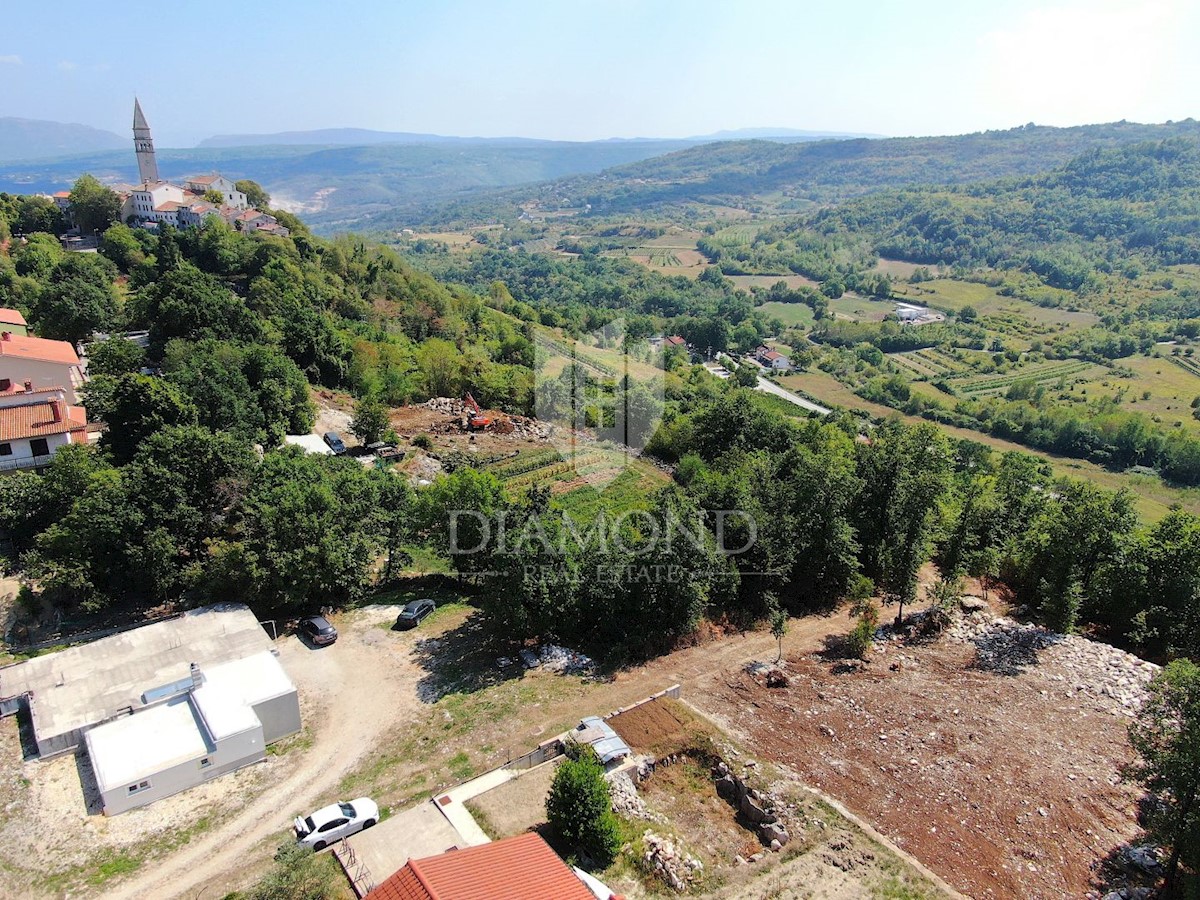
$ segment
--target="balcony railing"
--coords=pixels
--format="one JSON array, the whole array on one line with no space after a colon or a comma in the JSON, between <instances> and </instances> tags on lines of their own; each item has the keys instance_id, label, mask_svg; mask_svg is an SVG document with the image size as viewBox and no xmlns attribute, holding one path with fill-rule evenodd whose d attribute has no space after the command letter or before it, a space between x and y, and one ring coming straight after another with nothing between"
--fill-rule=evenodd
<instances>
[{"instance_id":1,"label":"balcony railing","mask_svg":"<svg viewBox=\"0 0 1200 900\"><path fill-rule=\"evenodd\" d=\"M30 468L38 468L48 465L53 458L53 454L47 454L38 456L24 457L0 457L0 471L9 471Z\"/></svg>"}]
</instances>

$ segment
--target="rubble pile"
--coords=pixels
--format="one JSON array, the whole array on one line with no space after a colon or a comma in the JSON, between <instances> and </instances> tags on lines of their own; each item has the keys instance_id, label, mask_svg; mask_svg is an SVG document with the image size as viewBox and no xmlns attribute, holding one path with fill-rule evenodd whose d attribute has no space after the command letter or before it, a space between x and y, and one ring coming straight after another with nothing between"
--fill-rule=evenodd
<instances>
[{"instance_id":1,"label":"rubble pile","mask_svg":"<svg viewBox=\"0 0 1200 900\"><path fill-rule=\"evenodd\" d=\"M551 424L522 416L504 414L493 420L497 427L489 430L508 435L509 434L516 438L543 441L548 440L554 428ZM444 433L461 430L463 419L474 412L463 400L446 397L433 397L423 405L430 410L450 417L450 421L435 424L431 429L437 433Z\"/></svg>"},{"instance_id":2,"label":"rubble pile","mask_svg":"<svg viewBox=\"0 0 1200 900\"><path fill-rule=\"evenodd\" d=\"M720 761L711 769L718 795L732 806L747 820L754 825L759 840L766 846L777 851L787 844L791 837L785 826L779 820L774 797L747 785L744 780L736 775L724 761Z\"/></svg>"},{"instance_id":3,"label":"rubble pile","mask_svg":"<svg viewBox=\"0 0 1200 900\"><path fill-rule=\"evenodd\" d=\"M666 824L667 820L659 814L651 813L638 793L633 780L625 770L618 770L606 775L610 787L611 805L614 812L624 817Z\"/></svg>"},{"instance_id":4,"label":"rubble pile","mask_svg":"<svg viewBox=\"0 0 1200 900\"><path fill-rule=\"evenodd\" d=\"M540 667L548 671L563 674L591 676L598 671L594 660L582 653L554 644L545 644L536 649L527 648L520 651L519 655L523 665L528 669Z\"/></svg>"},{"instance_id":5,"label":"rubble pile","mask_svg":"<svg viewBox=\"0 0 1200 900\"><path fill-rule=\"evenodd\" d=\"M995 617L982 611L975 611L956 622L947 632L951 637L974 645L977 650L977 666L1011 675L1044 659L1053 662L1068 673L1048 676L1062 685L1063 693L1068 699L1090 699L1098 710L1133 717L1144 700L1147 686L1160 667L1115 647L1076 635L1063 635L1005 617Z\"/></svg>"},{"instance_id":6,"label":"rubble pile","mask_svg":"<svg viewBox=\"0 0 1200 900\"><path fill-rule=\"evenodd\" d=\"M703 868L702 861L687 854L670 839L648 830L642 835L645 848L643 859L647 867L656 874L673 889L679 892L687 890L688 884Z\"/></svg>"}]
</instances>

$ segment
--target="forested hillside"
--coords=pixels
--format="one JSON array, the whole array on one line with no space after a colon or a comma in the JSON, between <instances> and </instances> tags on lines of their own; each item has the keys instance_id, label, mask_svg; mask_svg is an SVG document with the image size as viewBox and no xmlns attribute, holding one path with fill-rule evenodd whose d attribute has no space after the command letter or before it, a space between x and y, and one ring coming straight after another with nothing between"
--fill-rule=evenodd
<instances>
[{"instance_id":1,"label":"forested hillside","mask_svg":"<svg viewBox=\"0 0 1200 900\"><path fill-rule=\"evenodd\" d=\"M949 188L881 192L824 211L812 220L812 228L823 233L846 233L871 242L880 255L924 263L1005 269L1029 268L1052 286L1072 290L1083 288L1095 269L1122 270L1139 258L1151 258L1163 264L1200 263L1200 140L1177 138L1089 152L1046 174L1022 180L1000 180Z\"/></svg>"},{"instance_id":2,"label":"forested hillside","mask_svg":"<svg viewBox=\"0 0 1200 900\"><path fill-rule=\"evenodd\" d=\"M438 206L430 205L420 221L439 225L515 219L521 208L534 202L545 208L569 208L595 216L667 213L680 217L693 204L779 212L802 209L814 203L828 203L891 187L931 184L961 184L993 178L1030 175L1052 169L1089 150L1180 136L1200 137L1200 123L1190 120L1162 125L1119 123L1062 128L1029 125L1013 129L955 136L831 141L801 144L781 144L762 141L738 141L702 145L588 175ZM403 211L408 217L384 214L363 225L413 225L412 211Z\"/></svg>"},{"instance_id":3,"label":"forested hillside","mask_svg":"<svg viewBox=\"0 0 1200 900\"><path fill-rule=\"evenodd\" d=\"M218 170L231 179L256 178L279 200L286 200L293 209L307 210L312 222L353 222L372 211L413 209L414 205L444 200L477 191L546 180L583 172L590 172L689 146L689 142L540 142L507 144L498 141L478 144L458 143L378 144L367 146L290 145L157 150L157 159L161 177L178 181L190 175ZM132 183L137 177L127 142L121 151L18 163L0 163L0 190L16 193L53 192L66 189L85 171L108 183Z\"/></svg>"},{"instance_id":4,"label":"forested hillside","mask_svg":"<svg viewBox=\"0 0 1200 900\"><path fill-rule=\"evenodd\" d=\"M508 485L484 464L460 458L427 488L347 457L310 456L278 445L282 433L312 427L309 385L343 389L388 405L471 389L488 406L528 412L536 376L531 347L550 330L576 334L623 314L641 330L690 330L694 340L749 339L776 327L715 269L696 281L651 276L626 263L597 258L568 261L517 253L484 255L456 273L469 287L448 287L387 251L353 239L320 240L289 216L290 238L240 234L215 221L195 231L151 233L116 224L104 231L98 255L64 254L49 233L11 239L11 224L54 214L39 199L0 197L0 302L21 308L40 332L79 339L95 329L149 328L149 355L117 337L93 349L88 409L109 426L98 447L65 447L42 476L19 474L0 479L0 524L11 538L29 582L59 610L138 610L240 596L261 612L297 613L365 598L412 551L434 554L476 585L487 623L505 640L529 636L566 641L618 662L668 650L707 619L743 625L872 595L898 607L918 601L918 570L931 557L940 563L950 595L957 575L1004 581L1032 613L1058 628L1088 627L1156 656L1195 655L1200 608L1200 518L1177 510L1152 527L1139 521L1128 495L1053 477L1031 457L946 438L934 425L868 424L844 413L818 423L671 354L660 361L667 405L645 450L673 468L675 482L636 504L600 492L591 504L585 538L570 517L582 507L538 484ZM509 540L466 555L451 552L450 510L505 517ZM589 375L601 392L631 389L625 380ZM162 368L162 377L136 374L146 362ZM737 522L722 520L721 510L743 511Z\"/></svg>"}]
</instances>

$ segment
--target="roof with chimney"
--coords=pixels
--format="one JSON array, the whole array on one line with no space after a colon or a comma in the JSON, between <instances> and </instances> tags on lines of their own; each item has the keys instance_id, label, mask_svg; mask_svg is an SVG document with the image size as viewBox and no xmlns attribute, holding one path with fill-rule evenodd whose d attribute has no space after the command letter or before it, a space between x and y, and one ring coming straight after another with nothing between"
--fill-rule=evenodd
<instances>
[{"instance_id":1,"label":"roof with chimney","mask_svg":"<svg viewBox=\"0 0 1200 900\"><path fill-rule=\"evenodd\" d=\"M74 347L68 342L19 335L4 330L0 335L0 358L33 360L51 362L66 365L78 365L80 361Z\"/></svg>"},{"instance_id":2,"label":"roof with chimney","mask_svg":"<svg viewBox=\"0 0 1200 900\"><path fill-rule=\"evenodd\" d=\"M86 430L86 414L83 407L67 405L61 398L51 398L38 402L0 408L0 442L10 442L14 440L35 438Z\"/></svg>"},{"instance_id":3,"label":"roof with chimney","mask_svg":"<svg viewBox=\"0 0 1200 900\"><path fill-rule=\"evenodd\" d=\"M502 840L421 859L412 860L367 895L368 900L596 900L594 895L538 834L530 832Z\"/></svg>"}]
</instances>

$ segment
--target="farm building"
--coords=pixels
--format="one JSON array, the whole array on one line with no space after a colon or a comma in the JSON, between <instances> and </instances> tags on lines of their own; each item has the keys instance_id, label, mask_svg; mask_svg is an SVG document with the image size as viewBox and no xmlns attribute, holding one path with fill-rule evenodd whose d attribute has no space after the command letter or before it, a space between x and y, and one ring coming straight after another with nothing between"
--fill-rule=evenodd
<instances>
[{"instance_id":1,"label":"farm building","mask_svg":"<svg viewBox=\"0 0 1200 900\"><path fill-rule=\"evenodd\" d=\"M625 760L632 752L624 740L602 718L591 716L583 719L569 735L570 739L578 743L591 745L601 763L607 766L610 762Z\"/></svg>"},{"instance_id":2,"label":"farm building","mask_svg":"<svg viewBox=\"0 0 1200 900\"><path fill-rule=\"evenodd\" d=\"M784 371L788 370L791 366L789 358L775 350L765 345L760 345L756 350L754 354L755 358L764 366L771 370Z\"/></svg>"},{"instance_id":3,"label":"farm building","mask_svg":"<svg viewBox=\"0 0 1200 900\"><path fill-rule=\"evenodd\" d=\"M9 698L5 710L27 707L39 756L45 759L85 745L107 815L142 806L264 758L266 745L300 730L300 715L297 691L275 655L272 644L248 606L221 603L40 657L0 670L0 698Z\"/></svg>"},{"instance_id":4,"label":"farm building","mask_svg":"<svg viewBox=\"0 0 1200 900\"><path fill-rule=\"evenodd\" d=\"M901 324L914 325L926 324L945 320L944 316L927 308L904 303L898 303L896 309L896 316Z\"/></svg>"}]
</instances>

